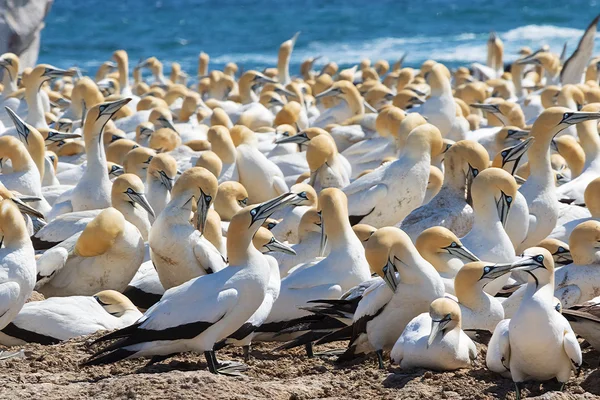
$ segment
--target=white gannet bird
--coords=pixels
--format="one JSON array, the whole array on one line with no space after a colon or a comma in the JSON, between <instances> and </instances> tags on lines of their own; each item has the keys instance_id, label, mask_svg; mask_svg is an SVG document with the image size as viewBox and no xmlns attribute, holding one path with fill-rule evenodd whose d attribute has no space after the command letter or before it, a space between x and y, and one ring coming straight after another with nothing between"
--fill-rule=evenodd
<instances>
[{"instance_id":1,"label":"white gannet bird","mask_svg":"<svg viewBox=\"0 0 600 400\"><path fill-rule=\"evenodd\" d=\"M530 175L525 183L518 189L525 198L529 209L529 226L526 238L517 249L518 254L528 247L535 246L549 235L555 227L558 216L558 205L554 176L550 162L550 142L560 132L569 126L589 120L600 119L600 112L579 112L560 107L552 107L545 110L533 124L530 135L535 138L527 153L530 169Z\"/></svg>"},{"instance_id":2,"label":"white gannet bird","mask_svg":"<svg viewBox=\"0 0 600 400\"><path fill-rule=\"evenodd\" d=\"M453 97L447 68L442 64L436 64L426 75L426 80L431 89L430 97L421 106L412 108L409 112L419 112L430 123L438 128L443 137L446 137L451 130L456 116L456 104Z\"/></svg>"},{"instance_id":3,"label":"white gannet bird","mask_svg":"<svg viewBox=\"0 0 600 400\"><path fill-rule=\"evenodd\" d=\"M353 316L352 334L347 351L338 358L338 362L348 361L361 354L376 352L379 362L379 369L383 368L383 351L391 350L409 322L418 315L427 311L432 301L444 295L444 285L438 273L419 253L405 233L395 227L385 227L377 230L367 242L365 253L370 265L383 279L374 283L364 292Z\"/></svg>"},{"instance_id":4,"label":"white gannet bird","mask_svg":"<svg viewBox=\"0 0 600 400\"><path fill-rule=\"evenodd\" d=\"M97 104L87 112L83 129L86 151L87 162L83 174L73 189L66 192L57 199L49 215L50 220L63 213L74 211L81 211L106 208L110 206L111 182L107 173L107 164L106 155L102 140L104 127L114 114L130 101L129 97L118 101Z\"/></svg>"},{"instance_id":5,"label":"white gannet bird","mask_svg":"<svg viewBox=\"0 0 600 400\"><path fill-rule=\"evenodd\" d=\"M556 284L555 295L561 302L564 308L569 308L574 305L583 303L597 296L600 291L600 256L598 246L600 239L600 222L596 221L587 221L578 225L573 231L569 240L569 245L571 253L574 262L559 269L555 273L555 280Z\"/></svg>"},{"instance_id":6,"label":"white gannet bird","mask_svg":"<svg viewBox=\"0 0 600 400\"><path fill-rule=\"evenodd\" d=\"M351 118L356 115L363 115L365 111L364 101L359 92L352 82L342 80L334 83L331 87L315 96L315 100L332 98L339 99L339 103L333 107L327 109L320 114L311 124L312 127L316 127L323 128L330 124L339 124ZM342 151L349 147L349 143L342 147L338 146Z\"/></svg>"},{"instance_id":7,"label":"white gannet bird","mask_svg":"<svg viewBox=\"0 0 600 400\"><path fill-rule=\"evenodd\" d=\"M515 256L515 251L513 245L504 228L513 202L517 192L517 185L513 177L506 171L496 168L488 168L479 174L473 181L472 188L474 219L473 227L469 233L461 239L463 245L470 249L477 257L488 262L511 262ZM507 283L508 274L504 277L500 278L486 286L486 293L494 295Z\"/></svg>"},{"instance_id":8,"label":"white gannet bird","mask_svg":"<svg viewBox=\"0 0 600 400\"><path fill-rule=\"evenodd\" d=\"M444 284L446 293L454 295L455 291L454 282L456 275L462 268L467 263L479 261L479 259L465 247L457 236L451 231L446 228L439 226L435 226L425 230L419 235L415 241L415 246L423 258L433 266L439 274Z\"/></svg>"},{"instance_id":9,"label":"white gannet bird","mask_svg":"<svg viewBox=\"0 0 600 400\"><path fill-rule=\"evenodd\" d=\"M19 61L19 57L12 53L6 53L0 56L0 69L4 70L2 81L3 89L0 95L0 131L4 131L5 127L10 126L11 119L5 111L5 106L15 110L19 107L20 100L18 98L10 96L18 90L18 78L20 62Z\"/></svg>"},{"instance_id":10,"label":"white gannet bird","mask_svg":"<svg viewBox=\"0 0 600 400\"><path fill-rule=\"evenodd\" d=\"M573 263L571 252L570 254L570 248L568 244L559 240L551 238L547 238L542 241L538 246L546 249L552 254L555 264L557 268Z\"/></svg>"},{"instance_id":11,"label":"white gannet bird","mask_svg":"<svg viewBox=\"0 0 600 400\"><path fill-rule=\"evenodd\" d=\"M544 381L555 378L563 385L569 380L572 370L578 371L582 363L582 354L575 335L568 322L555 308L554 299L554 263L551 255L546 249L534 247L526 250L523 259L516 262L515 269L525 271L528 276L527 289L522 302L518 310L508 323L508 330L504 332L505 323L499 324L493 335L500 351L488 352L486 359L487 366L494 372L503 373L509 371L516 388L517 398L520 398L519 383L529 380L537 380Z\"/></svg>"},{"instance_id":12,"label":"white gannet bird","mask_svg":"<svg viewBox=\"0 0 600 400\"><path fill-rule=\"evenodd\" d=\"M162 153L153 157L148 166L146 180L146 197L155 215L158 216L170 201L173 184L177 175L177 165L175 159L166 153ZM151 222L153 223L156 218L152 217Z\"/></svg>"},{"instance_id":13,"label":"white gannet bird","mask_svg":"<svg viewBox=\"0 0 600 400\"><path fill-rule=\"evenodd\" d=\"M600 221L600 176L588 184L584 193L584 199L585 207L574 205L562 205L560 209L561 211L556 226L548 237L564 241L568 241L574 229L580 224L586 221L593 220Z\"/></svg>"},{"instance_id":14,"label":"white gannet bird","mask_svg":"<svg viewBox=\"0 0 600 400\"><path fill-rule=\"evenodd\" d=\"M7 346L16 346L28 343L37 343L45 345L55 344L65 340L84 335L89 335L101 330L121 329L130 325L137 321L142 315L132 302L120 293L113 290L106 290L90 296L55 297L40 301L26 303L14 320L0 331L0 344Z\"/></svg>"},{"instance_id":15,"label":"white gannet bird","mask_svg":"<svg viewBox=\"0 0 600 400\"><path fill-rule=\"evenodd\" d=\"M309 184L314 187L315 191L319 192L323 189L328 188L335 188L342 189L350 183L350 179L345 168L338 155L336 145L331 136L322 134L310 140L307 147L306 154L306 158L310 171Z\"/></svg>"},{"instance_id":16,"label":"white gannet bird","mask_svg":"<svg viewBox=\"0 0 600 400\"><path fill-rule=\"evenodd\" d=\"M184 172L176 182L171 193L171 200L153 224L149 236L150 254L164 289L169 289L199 276L218 271L226 267L226 262L215 246L202 235L208 215L208 211L216 196L218 185L215 176L205 168L195 167ZM193 206L195 202L197 215L193 226L190 222Z\"/></svg>"},{"instance_id":17,"label":"white gannet bird","mask_svg":"<svg viewBox=\"0 0 600 400\"><path fill-rule=\"evenodd\" d=\"M330 247L330 251L327 257L319 258L307 263L298 265L289 271L288 275L282 279L280 294L264 324L256 331L262 333L255 338L260 341L286 341L290 339L290 335L276 335L286 327L295 325L301 318L311 314L302 308L308 306L311 300L340 298L343 293L354 286L370 278L369 268L362 245L350 226L347 216L347 201L342 191L333 187L322 191L319 196L318 206L321 211L322 225L321 255L327 243Z\"/></svg>"},{"instance_id":18,"label":"white gannet bird","mask_svg":"<svg viewBox=\"0 0 600 400\"><path fill-rule=\"evenodd\" d=\"M148 309L160 300L165 291L165 290L161 283L151 259L147 261L143 262L132 279L127 286L123 293L137 308L143 311Z\"/></svg>"},{"instance_id":19,"label":"white gannet bird","mask_svg":"<svg viewBox=\"0 0 600 400\"><path fill-rule=\"evenodd\" d=\"M58 245L46 251L37 261L38 279L35 289L47 297L60 297L76 295L92 295L100 291L110 289L122 292L131 280L142 263L144 256L144 242L138 229L133 225L125 220L122 214L114 208L110 207L103 210L87 225L83 231L72 236Z\"/></svg>"},{"instance_id":20,"label":"white gannet bird","mask_svg":"<svg viewBox=\"0 0 600 400\"><path fill-rule=\"evenodd\" d=\"M470 367L477 356L477 350L475 345L462 329L461 318L461 311L456 302L446 298L440 298L433 301L430 306L429 313L420 314L409 322L403 332L394 345L390 355L392 362L406 369L415 367L431 369L441 371L448 371Z\"/></svg>"},{"instance_id":21,"label":"white gannet bird","mask_svg":"<svg viewBox=\"0 0 600 400\"><path fill-rule=\"evenodd\" d=\"M155 360L164 359L173 354L193 350L205 353L209 369L213 373L224 372L217 363L213 349L215 344L237 331L256 311L264 301L269 281L270 271L269 263L263 254L254 247L251 239L264 221L276 210L295 200L296 196L287 193L279 197L258 205L247 207L235 215L231 223L232 227L227 245L230 265L226 268L209 275L199 277L166 291L161 301L149 309L139 321L130 327L114 332L100 339L102 341L118 338L117 342L101 350L86 361L84 365L93 365L111 363L124 359L155 355ZM210 307L188 307L192 304L210 304Z\"/></svg>"},{"instance_id":22,"label":"white gannet bird","mask_svg":"<svg viewBox=\"0 0 600 400\"><path fill-rule=\"evenodd\" d=\"M444 157L444 178L441 190L429 203L414 210L403 220L399 227L407 233L412 240L416 239L418 235L426 229L435 226L444 226L459 236L465 236L472 228L474 216L472 207L467 202L467 192L470 192L472 180L481 172L489 166L489 158L484 147L473 141L464 140L457 142L450 147Z\"/></svg>"},{"instance_id":23,"label":"white gannet bird","mask_svg":"<svg viewBox=\"0 0 600 400\"><path fill-rule=\"evenodd\" d=\"M207 138L211 145L211 150L218 155L222 162L222 170L221 174L218 178L219 183L227 181L239 181L239 172L236 161L237 155L237 150L232 140L228 127L221 125L213 125L207 133Z\"/></svg>"},{"instance_id":24,"label":"white gannet bird","mask_svg":"<svg viewBox=\"0 0 600 400\"><path fill-rule=\"evenodd\" d=\"M249 129L245 127L240 126L240 144L237 148L236 164L239 177L239 182L245 187L248 192L250 202L255 203L262 202L280 195L288 191L283 174L277 165L265 157L256 147L256 134Z\"/></svg>"},{"instance_id":25,"label":"white gannet bird","mask_svg":"<svg viewBox=\"0 0 600 400\"><path fill-rule=\"evenodd\" d=\"M236 213L248 205L248 194L243 185L235 181L226 181L219 184L216 198L214 202L214 208L221 218L221 222L222 232L224 236L227 236L228 227L231 220Z\"/></svg>"},{"instance_id":26,"label":"white gannet bird","mask_svg":"<svg viewBox=\"0 0 600 400\"><path fill-rule=\"evenodd\" d=\"M272 218L279 220L279 223L271 229L271 231L275 237L279 240L293 244L298 243L299 235L300 223L305 212L314 207L317 207L318 198L314 188L308 184L300 183L291 187L290 191L297 194L304 193L303 196L306 196L306 203L295 207L290 207L273 214Z\"/></svg>"},{"instance_id":27,"label":"white gannet bird","mask_svg":"<svg viewBox=\"0 0 600 400\"><path fill-rule=\"evenodd\" d=\"M599 350L600 348L600 296L579 305L574 306L568 309L563 309L563 314L577 335L583 337L594 349Z\"/></svg>"},{"instance_id":28,"label":"white gannet bird","mask_svg":"<svg viewBox=\"0 0 600 400\"><path fill-rule=\"evenodd\" d=\"M132 174L123 174L114 180L111 192L111 205L124 216L125 220L134 225L139 231L144 241L147 241L151 225L150 218L154 218L154 212L144 194L144 185L138 177ZM97 209L63 214L51 221L31 237L35 250L46 250L66 240L75 234L84 230L87 225L97 216L101 213L103 209Z\"/></svg>"},{"instance_id":29,"label":"white gannet bird","mask_svg":"<svg viewBox=\"0 0 600 400\"><path fill-rule=\"evenodd\" d=\"M278 56L278 65L277 63L278 78L279 82L283 85L288 85L291 81L289 70L289 64L291 55L300 32L297 32L291 39L287 40L280 45Z\"/></svg>"},{"instance_id":30,"label":"white gannet bird","mask_svg":"<svg viewBox=\"0 0 600 400\"><path fill-rule=\"evenodd\" d=\"M343 189L348 198L350 220L354 224L363 223L378 227L393 225L402 221L411 211L420 206L425 196L429 174L431 159L443 152L443 142L439 130L431 124L426 124L417 127L411 131L399 159L360 178Z\"/></svg>"},{"instance_id":31,"label":"white gannet bird","mask_svg":"<svg viewBox=\"0 0 600 400\"><path fill-rule=\"evenodd\" d=\"M35 256L25 222L19 210L11 199L5 199L0 202L0 231L2 247L0 249L0 296L1 300L0 328L6 327L17 315L30 296L34 288L36 279Z\"/></svg>"}]
</instances>

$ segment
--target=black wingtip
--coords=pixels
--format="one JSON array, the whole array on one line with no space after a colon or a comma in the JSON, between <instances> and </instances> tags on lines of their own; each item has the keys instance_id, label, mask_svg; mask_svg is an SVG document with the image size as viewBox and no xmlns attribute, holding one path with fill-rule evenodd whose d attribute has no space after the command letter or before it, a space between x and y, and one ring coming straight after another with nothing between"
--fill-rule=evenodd
<instances>
[{"instance_id":1,"label":"black wingtip","mask_svg":"<svg viewBox=\"0 0 600 400\"><path fill-rule=\"evenodd\" d=\"M79 365L83 367L95 365L101 365L108 364L123 360L131 356L137 352L129 350L123 349L118 349L105 354L97 356L95 355L86 360Z\"/></svg>"}]
</instances>

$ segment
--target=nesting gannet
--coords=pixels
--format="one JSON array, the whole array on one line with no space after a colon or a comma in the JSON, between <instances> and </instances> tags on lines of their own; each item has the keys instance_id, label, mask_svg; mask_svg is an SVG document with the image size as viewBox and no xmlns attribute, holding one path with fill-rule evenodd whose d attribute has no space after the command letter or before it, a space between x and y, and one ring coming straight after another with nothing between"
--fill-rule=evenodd
<instances>
[{"instance_id":1,"label":"nesting gannet","mask_svg":"<svg viewBox=\"0 0 600 400\"><path fill-rule=\"evenodd\" d=\"M345 361L353 358L360 354L376 352L379 362L379 367L383 368L382 354L384 350L391 350L409 322L420 313L427 311L432 301L444 295L444 285L438 273L419 253L405 233L394 227L379 228L370 238L364 251L370 266L384 279L372 285L364 292L353 317L352 334L348 349L337 361Z\"/></svg>"},{"instance_id":2,"label":"nesting gannet","mask_svg":"<svg viewBox=\"0 0 600 400\"><path fill-rule=\"evenodd\" d=\"M569 245L571 253L573 259L573 263L565 266L555 272L555 279L556 285L555 296L560 299L564 308L569 308L573 305L582 303L596 297L600 291L600 254L598 254L598 241L600 241L600 222L591 220L581 223L573 230L569 240Z\"/></svg>"},{"instance_id":3,"label":"nesting gannet","mask_svg":"<svg viewBox=\"0 0 600 400\"><path fill-rule=\"evenodd\" d=\"M175 353L192 350L205 352L210 372L218 373L219 366L213 351L215 343L224 339L238 330L256 311L264 301L270 274L269 261L252 245L252 237L267 217L273 212L295 199L295 195L285 194L277 198L255 206L248 206L236 215L231 222L232 228L228 242L229 267L211 274L192 279L177 287L168 290L161 301L148 310L138 322L130 327L105 336L101 340L120 338L117 342L101 350L85 362L86 365L105 364L128 358L132 358L152 355L161 360ZM210 305L210 307L189 307L191 297L193 303Z\"/></svg>"},{"instance_id":4,"label":"nesting gannet","mask_svg":"<svg viewBox=\"0 0 600 400\"><path fill-rule=\"evenodd\" d=\"M414 210L403 220L400 226L413 240L425 229L435 226L444 226L459 236L464 236L471 230L473 223L473 210L466 200L467 192L470 188L473 179L489 165L489 159L484 147L475 142L466 140L457 142L445 153L444 162L444 182L440 191L429 203Z\"/></svg>"},{"instance_id":5,"label":"nesting gannet","mask_svg":"<svg viewBox=\"0 0 600 400\"><path fill-rule=\"evenodd\" d=\"M431 124L425 124L413 129L406 140L406 144L398 160L392 162L385 168L380 168L358 179L343 189L348 197L349 215L353 224L364 223L377 227L396 224L402 221L407 215L421 204L425 196L431 159L441 153L443 149L443 144L439 130Z\"/></svg>"},{"instance_id":6,"label":"nesting gannet","mask_svg":"<svg viewBox=\"0 0 600 400\"><path fill-rule=\"evenodd\" d=\"M48 250L37 260L38 276L36 290L48 297L55 296L61 297L75 295L92 295L98 291L110 289L120 291L124 290L135 274L144 259L144 242L138 229L126 220L120 212L111 207L100 212L85 228L82 232L75 234L58 245Z\"/></svg>"},{"instance_id":7,"label":"nesting gannet","mask_svg":"<svg viewBox=\"0 0 600 400\"><path fill-rule=\"evenodd\" d=\"M440 275L444 284L446 293L455 295L454 282L455 276L466 263L478 261L480 260L465 247L455 234L446 228L440 226L436 226L424 230L417 238L415 242L415 246L423 258L431 264Z\"/></svg>"},{"instance_id":8,"label":"nesting gannet","mask_svg":"<svg viewBox=\"0 0 600 400\"><path fill-rule=\"evenodd\" d=\"M351 182L343 164L340 161L335 143L329 135L319 135L311 140L307 146L306 157L311 175L308 183L318 192L326 188L336 188L341 189L345 187Z\"/></svg>"},{"instance_id":9,"label":"nesting gannet","mask_svg":"<svg viewBox=\"0 0 600 400\"><path fill-rule=\"evenodd\" d=\"M151 161L156 154L152 149L142 147L138 147L131 150L127 153L123 162L124 172L127 173L134 174L140 178L144 183L147 175L147 170Z\"/></svg>"},{"instance_id":10,"label":"nesting gannet","mask_svg":"<svg viewBox=\"0 0 600 400\"><path fill-rule=\"evenodd\" d=\"M563 309L563 314L576 334L587 340L596 350L600 349L600 297L597 297L580 305L573 306L568 309Z\"/></svg>"},{"instance_id":11,"label":"nesting gannet","mask_svg":"<svg viewBox=\"0 0 600 400\"><path fill-rule=\"evenodd\" d=\"M518 398L520 398L519 383L529 380L539 380L543 381L555 378L564 385L570 377L572 370L578 371L582 363L581 351L574 333L565 317L556 311L554 301L554 265L551 254L547 250L535 247L526 250L523 259L516 262L515 269L525 271L528 276L527 288L521 304L517 312L509 321L507 331L505 322L498 325L490 342L495 341L499 351L488 352L486 363L493 372L504 373L508 370L515 384Z\"/></svg>"},{"instance_id":12,"label":"nesting gannet","mask_svg":"<svg viewBox=\"0 0 600 400\"><path fill-rule=\"evenodd\" d=\"M411 320L393 347L390 356L393 363L398 364L403 368L409 368L418 367L444 371L470 367L477 356L477 350L474 343L462 330L461 311L457 304L452 299L441 298L433 301L430 306L429 313L423 313Z\"/></svg>"},{"instance_id":13,"label":"nesting gannet","mask_svg":"<svg viewBox=\"0 0 600 400\"><path fill-rule=\"evenodd\" d=\"M177 165L175 160L168 154L158 154L152 158L147 168L146 183L146 195L148 202L153 210L155 215L158 216L170 201L171 197L171 190L177 174ZM154 222L154 217L150 222Z\"/></svg>"},{"instance_id":14,"label":"nesting gannet","mask_svg":"<svg viewBox=\"0 0 600 400\"><path fill-rule=\"evenodd\" d=\"M143 314L122 294L112 290L106 290L90 296L57 297L26 303L14 320L0 331L0 343L7 346L23 345L27 343L37 343L46 345L55 344L78 336L89 335L101 330L110 330L123 328L136 322Z\"/></svg>"},{"instance_id":15,"label":"nesting gannet","mask_svg":"<svg viewBox=\"0 0 600 400\"><path fill-rule=\"evenodd\" d=\"M0 230L2 246L0 250L0 269L2 276L0 280L0 296L2 300L0 322L0 327L3 328L11 322L19 312L33 291L36 277L35 256L24 219L16 206L11 199L5 199L0 202Z\"/></svg>"},{"instance_id":16,"label":"nesting gannet","mask_svg":"<svg viewBox=\"0 0 600 400\"><path fill-rule=\"evenodd\" d=\"M213 174L201 167L194 167L184 172L175 183L171 193L171 200L156 219L150 231L149 240L151 257L164 288L168 289L181 284L193 278L223 269L226 264L221 254L201 233L204 229L209 209L215 198L218 186L217 181ZM194 225L190 224L193 202L197 208L197 215Z\"/></svg>"},{"instance_id":17,"label":"nesting gannet","mask_svg":"<svg viewBox=\"0 0 600 400\"><path fill-rule=\"evenodd\" d=\"M316 95L314 99L325 99L333 97L342 100L335 107L329 108L320 114L310 126L323 128L330 124L336 123L338 124L356 115L362 115L365 111L364 101L359 92L352 82L343 80L336 82L329 88Z\"/></svg>"},{"instance_id":18,"label":"nesting gannet","mask_svg":"<svg viewBox=\"0 0 600 400\"><path fill-rule=\"evenodd\" d=\"M114 181L111 191L111 205L124 216L125 220L134 225L139 231L144 241L148 240L151 223L149 218L154 218L154 213L143 192L144 186L142 182L135 174L123 174ZM66 240L75 234L84 230L91 221L102 212L102 209L96 209L62 214L47 224L32 237L32 241L36 250L48 249Z\"/></svg>"},{"instance_id":19,"label":"nesting gannet","mask_svg":"<svg viewBox=\"0 0 600 400\"><path fill-rule=\"evenodd\" d=\"M517 253L529 247L534 246L549 235L555 227L558 215L557 196L550 161L550 143L553 137L568 126L589 120L594 120L600 118L600 112L580 112L558 107L552 107L545 110L533 124L530 134L535 140L527 152L531 172L528 180L518 189L527 201L529 212L529 226L526 238L517 249Z\"/></svg>"},{"instance_id":20,"label":"nesting gannet","mask_svg":"<svg viewBox=\"0 0 600 400\"><path fill-rule=\"evenodd\" d=\"M227 181L239 181L239 172L236 161L237 153L236 148L233 142L228 127L221 125L213 125L207 133L207 137L211 145L211 150L218 155L222 162L222 171L219 177L219 183Z\"/></svg>"},{"instance_id":21,"label":"nesting gannet","mask_svg":"<svg viewBox=\"0 0 600 400\"><path fill-rule=\"evenodd\" d=\"M559 217L556 226L548 237L564 241L568 241L575 227L584 222L590 220L600 220L600 176L589 183L586 188L584 194L584 200L586 208L576 205L561 205Z\"/></svg>"}]
</instances>

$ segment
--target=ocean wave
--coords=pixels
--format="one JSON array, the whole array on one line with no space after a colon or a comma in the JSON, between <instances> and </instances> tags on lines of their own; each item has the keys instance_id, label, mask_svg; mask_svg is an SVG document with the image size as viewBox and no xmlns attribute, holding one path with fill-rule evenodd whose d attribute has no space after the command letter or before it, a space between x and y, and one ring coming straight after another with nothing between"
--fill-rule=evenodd
<instances>
[{"instance_id":1,"label":"ocean wave","mask_svg":"<svg viewBox=\"0 0 600 400\"><path fill-rule=\"evenodd\" d=\"M518 41L527 40L529 41L565 39L579 39L583 34L585 30L549 25L528 25L513 29L501 34L501 39L508 41ZM595 37L599 37L598 33Z\"/></svg>"}]
</instances>

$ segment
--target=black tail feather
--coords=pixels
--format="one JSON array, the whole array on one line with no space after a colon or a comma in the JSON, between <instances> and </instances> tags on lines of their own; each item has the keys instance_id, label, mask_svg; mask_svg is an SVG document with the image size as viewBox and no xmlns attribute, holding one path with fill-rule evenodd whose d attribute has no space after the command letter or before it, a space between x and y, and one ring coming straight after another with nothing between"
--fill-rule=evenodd
<instances>
[{"instance_id":1,"label":"black tail feather","mask_svg":"<svg viewBox=\"0 0 600 400\"><path fill-rule=\"evenodd\" d=\"M323 337L314 344L318 344L317 345L329 343L337 341L347 340L351 340L353 330L353 326L351 325L346 327L336 330Z\"/></svg>"},{"instance_id":2,"label":"black tail feather","mask_svg":"<svg viewBox=\"0 0 600 400\"><path fill-rule=\"evenodd\" d=\"M87 360L80 364L82 366L100 365L113 363L127 358L136 353L137 352L124 349L117 349L117 350L98 356L94 355Z\"/></svg>"}]
</instances>

